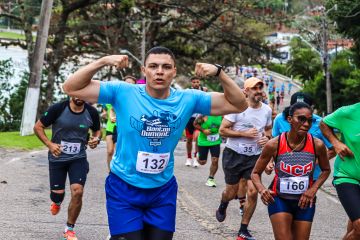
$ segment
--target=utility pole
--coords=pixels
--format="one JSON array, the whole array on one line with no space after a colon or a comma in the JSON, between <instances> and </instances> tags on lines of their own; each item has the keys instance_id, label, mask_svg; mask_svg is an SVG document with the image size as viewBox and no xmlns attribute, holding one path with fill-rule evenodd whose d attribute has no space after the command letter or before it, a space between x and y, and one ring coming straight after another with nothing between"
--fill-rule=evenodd
<instances>
[{"instance_id":1,"label":"utility pole","mask_svg":"<svg viewBox=\"0 0 360 240\"><path fill-rule=\"evenodd\" d=\"M326 84L326 96L327 114L328 114L332 113L333 109L332 95L332 91L330 75L329 67L329 63L328 44L327 46L328 38L328 23L326 18L328 13L333 10L337 11L337 5L335 4L334 6L325 12L324 10L321 20L322 19L323 39L323 62L324 72Z\"/></svg>"},{"instance_id":2,"label":"utility pole","mask_svg":"<svg viewBox=\"0 0 360 240\"><path fill-rule=\"evenodd\" d=\"M40 18L35 47L34 53L32 57L32 61L33 63L30 70L30 76L28 89L27 89L25 98L21 124L20 135L23 136L33 134L33 128L36 118L38 106L40 91L41 78L42 74L42 70L47 41L50 22L51 12L53 4L53 0L42 0Z\"/></svg>"}]
</instances>

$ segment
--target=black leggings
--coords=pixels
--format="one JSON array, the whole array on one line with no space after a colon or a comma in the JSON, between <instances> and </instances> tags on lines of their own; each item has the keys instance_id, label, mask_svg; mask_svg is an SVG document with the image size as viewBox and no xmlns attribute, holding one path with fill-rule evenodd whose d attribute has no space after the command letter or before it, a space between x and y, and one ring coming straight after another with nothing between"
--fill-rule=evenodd
<instances>
[{"instance_id":1,"label":"black leggings","mask_svg":"<svg viewBox=\"0 0 360 240\"><path fill-rule=\"evenodd\" d=\"M360 201L360 184L344 183L339 184L335 185L339 199L346 212L348 216L352 222L360 218L360 209L359 205Z\"/></svg>"},{"instance_id":2,"label":"black leggings","mask_svg":"<svg viewBox=\"0 0 360 240\"><path fill-rule=\"evenodd\" d=\"M111 236L110 240L172 240L173 236L173 232L172 232L161 230L152 226L148 224L144 224L144 229L137 231L132 232L118 235Z\"/></svg>"}]
</instances>

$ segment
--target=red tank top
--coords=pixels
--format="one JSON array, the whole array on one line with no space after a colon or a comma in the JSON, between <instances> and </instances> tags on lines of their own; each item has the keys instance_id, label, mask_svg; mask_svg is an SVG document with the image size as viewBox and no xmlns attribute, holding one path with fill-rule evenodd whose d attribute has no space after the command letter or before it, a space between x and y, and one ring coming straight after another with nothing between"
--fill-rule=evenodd
<instances>
[{"instance_id":1,"label":"red tank top","mask_svg":"<svg viewBox=\"0 0 360 240\"><path fill-rule=\"evenodd\" d=\"M277 196L288 199L299 199L304 192L313 185L313 174L315 167L315 162L316 158L314 142L312 135L308 133L306 137L306 142L303 148L297 151L293 151L287 143L287 136L285 132L280 135L277 154L275 161L275 176L272 185L272 189L276 194Z\"/></svg>"}]
</instances>

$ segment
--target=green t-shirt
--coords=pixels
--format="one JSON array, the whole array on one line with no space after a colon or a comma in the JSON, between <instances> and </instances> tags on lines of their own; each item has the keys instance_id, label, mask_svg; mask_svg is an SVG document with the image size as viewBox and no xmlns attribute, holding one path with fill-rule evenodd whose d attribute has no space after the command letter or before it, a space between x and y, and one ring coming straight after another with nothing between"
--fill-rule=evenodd
<instances>
[{"instance_id":1,"label":"green t-shirt","mask_svg":"<svg viewBox=\"0 0 360 240\"><path fill-rule=\"evenodd\" d=\"M360 184L360 103L358 103L353 105L341 107L333 113L327 116L323 119L324 123L331 127L339 130L341 134L341 141L348 146L350 150L354 153L354 157L345 157L343 161L338 155L336 158L334 166L334 178L335 176L334 184L347 183Z\"/></svg>"},{"instance_id":2,"label":"green t-shirt","mask_svg":"<svg viewBox=\"0 0 360 240\"><path fill-rule=\"evenodd\" d=\"M198 137L198 146L212 146L221 144L222 139L221 138L219 134L219 128L221 124L222 118L222 116L208 116L206 121L200 125L204 129L210 129L211 133L211 135L206 135L203 133L201 131Z\"/></svg>"},{"instance_id":3,"label":"green t-shirt","mask_svg":"<svg viewBox=\"0 0 360 240\"><path fill-rule=\"evenodd\" d=\"M105 106L106 108L107 116L106 131L113 133L114 129L114 128L116 125L116 123L111 122L110 116L111 108L112 110L112 105L110 104L106 104Z\"/></svg>"}]
</instances>

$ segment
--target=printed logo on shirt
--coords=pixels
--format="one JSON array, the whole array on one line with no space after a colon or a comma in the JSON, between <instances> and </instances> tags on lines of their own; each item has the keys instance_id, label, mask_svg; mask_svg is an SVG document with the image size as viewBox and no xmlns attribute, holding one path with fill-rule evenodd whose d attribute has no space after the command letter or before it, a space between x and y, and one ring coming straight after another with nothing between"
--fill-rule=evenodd
<instances>
[{"instance_id":1,"label":"printed logo on shirt","mask_svg":"<svg viewBox=\"0 0 360 240\"><path fill-rule=\"evenodd\" d=\"M79 127L82 128L86 128L86 125L82 124L80 124Z\"/></svg>"},{"instance_id":2,"label":"printed logo on shirt","mask_svg":"<svg viewBox=\"0 0 360 240\"><path fill-rule=\"evenodd\" d=\"M135 129L139 132L142 137L149 139L149 145L154 147L154 149L162 144L161 140L168 137L172 134L174 134L179 127L181 122L181 118L177 119L176 115L170 112L166 111L159 112L155 110L152 116L142 115L138 121L135 117L130 117L130 123L131 127Z\"/></svg>"},{"instance_id":3,"label":"printed logo on shirt","mask_svg":"<svg viewBox=\"0 0 360 240\"><path fill-rule=\"evenodd\" d=\"M301 176L305 175L313 170L313 162L311 162L303 166L304 165L293 165L287 164L282 161L280 163L280 170L287 173L292 175L295 176Z\"/></svg>"}]
</instances>

